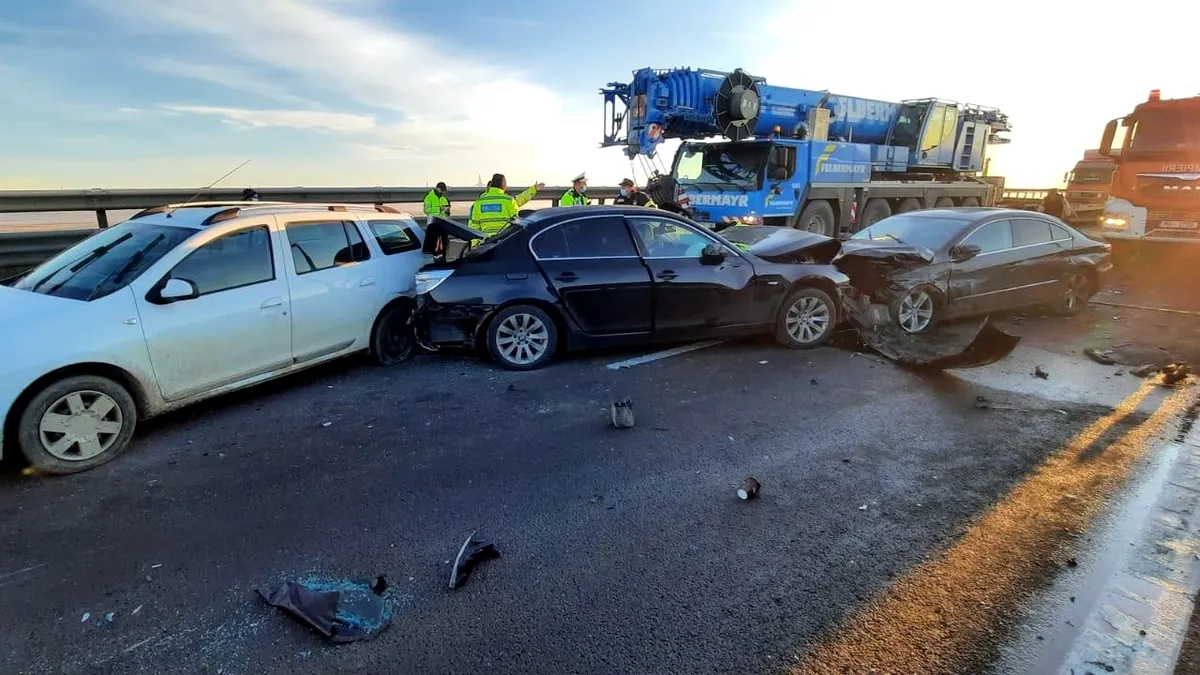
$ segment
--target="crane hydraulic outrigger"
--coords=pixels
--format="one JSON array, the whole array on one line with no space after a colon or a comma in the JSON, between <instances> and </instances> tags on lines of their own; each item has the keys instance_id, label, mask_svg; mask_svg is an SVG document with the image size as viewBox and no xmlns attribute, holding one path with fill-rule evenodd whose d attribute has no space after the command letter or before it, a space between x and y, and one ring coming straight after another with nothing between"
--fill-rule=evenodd
<instances>
[{"instance_id":1,"label":"crane hydraulic outrigger","mask_svg":"<svg viewBox=\"0 0 1200 675\"><path fill-rule=\"evenodd\" d=\"M657 146L667 139L682 139L670 172L682 193L678 199L700 222L715 223L732 221L787 225L829 235L853 232L894 213L941 206L976 206L987 203L991 185L975 177L984 168L986 145L1009 142L998 134L1012 130L1006 115L995 109L935 99L915 99L895 103L771 85L738 69L730 72L686 68L663 70L646 68L634 72L630 83L611 83L601 91L607 111L603 147L622 146L628 158L655 157ZM716 142L704 140L718 136L728 140Z\"/></svg>"}]
</instances>

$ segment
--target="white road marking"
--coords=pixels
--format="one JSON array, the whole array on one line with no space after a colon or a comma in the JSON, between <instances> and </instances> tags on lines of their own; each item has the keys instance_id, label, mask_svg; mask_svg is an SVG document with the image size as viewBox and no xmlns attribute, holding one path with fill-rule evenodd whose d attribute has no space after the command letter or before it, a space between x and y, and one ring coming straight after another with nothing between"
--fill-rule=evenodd
<instances>
[{"instance_id":1,"label":"white road marking","mask_svg":"<svg viewBox=\"0 0 1200 675\"><path fill-rule=\"evenodd\" d=\"M726 340L708 340L669 349L626 360L607 364L606 368L610 370L618 370L624 368L628 368L666 358L709 347L728 341Z\"/></svg>"}]
</instances>

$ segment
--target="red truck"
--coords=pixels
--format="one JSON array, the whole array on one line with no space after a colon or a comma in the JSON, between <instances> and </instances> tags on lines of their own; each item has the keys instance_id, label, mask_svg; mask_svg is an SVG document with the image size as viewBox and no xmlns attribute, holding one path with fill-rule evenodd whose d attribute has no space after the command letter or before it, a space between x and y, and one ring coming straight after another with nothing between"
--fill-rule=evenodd
<instances>
[{"instance_id":1,"label":"red truck","mask_svg":"<svg viewBox=\"0 0 1200 675\"><path fill-rule=\"evenodd\" d=\"M1159 90L1153 90L1146 101L1138 104L1130 114L1108 122L1099 149L1100 154L1113 160L1115 169L1109 196L1101 218L1104 236L1109 239L1127 239L1181 243L1200 243L1200 96L1178 99L1163 99Z\"/></svg>"}]
</instances>

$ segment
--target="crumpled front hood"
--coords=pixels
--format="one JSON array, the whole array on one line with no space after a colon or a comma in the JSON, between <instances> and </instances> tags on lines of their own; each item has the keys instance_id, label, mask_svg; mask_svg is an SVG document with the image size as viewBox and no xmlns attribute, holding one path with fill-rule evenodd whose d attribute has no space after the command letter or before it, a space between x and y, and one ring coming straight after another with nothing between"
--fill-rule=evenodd
<instances>
[{"instance_id":1,"label":"crumpled front hood","mask_svg":"<svg viewBox=\"0 0 1200 675\"><path fill-rule=\"evenodd\" d=\"M887 262L907 269L932 262L935 254L927 248L887 240L849 239L841 243L841 252L838 258L865 259Z\"/></svg>"},{"instance_id":2,"label":"crumpled front hood","mask_svg":"<svg viewBox=\"0 0 1200 675\"><path fill-rule=\"evenodd\" d=\"M828 263L838 255L842 245L838 240L822 235L805 231L784 227L749 225L739 225L718 231L720 235L731 243L755 256L771 262L816 263Z\"/></svg>"}]
</instances>

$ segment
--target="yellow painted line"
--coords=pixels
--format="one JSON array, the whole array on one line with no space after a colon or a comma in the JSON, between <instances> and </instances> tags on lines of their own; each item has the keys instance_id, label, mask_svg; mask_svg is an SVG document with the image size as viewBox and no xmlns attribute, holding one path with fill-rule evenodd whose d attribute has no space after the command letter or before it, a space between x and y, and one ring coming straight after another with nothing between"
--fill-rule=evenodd
<instances>
[{"instance_id":1,"label":"yellow painted line","mask_svg":"<svg viewBox=\"0 0 1200 675\"><path fill-rule=\"evenodd\" d=\"M995 641L1006 619L1016 616L1028 590L1050 575L1071 555L1069 545L1074 534L1085 530L1110 493L1124 481L1135 461L1186 402L1186 390L1173 393L1145 421L1122 434L1113 427L1131 414L1157 384L1146 382L1110 412L1084 428L979 518L959 541L939 555L918 565L841 626L834 627L791 671L796 675L843 675L847 673L874 673L878 675L955 675L983 665L969 661L980 654L978 644ZM997 439L996 452L1004 452L1004 439Z\"/></svg>"}]
</instances>

